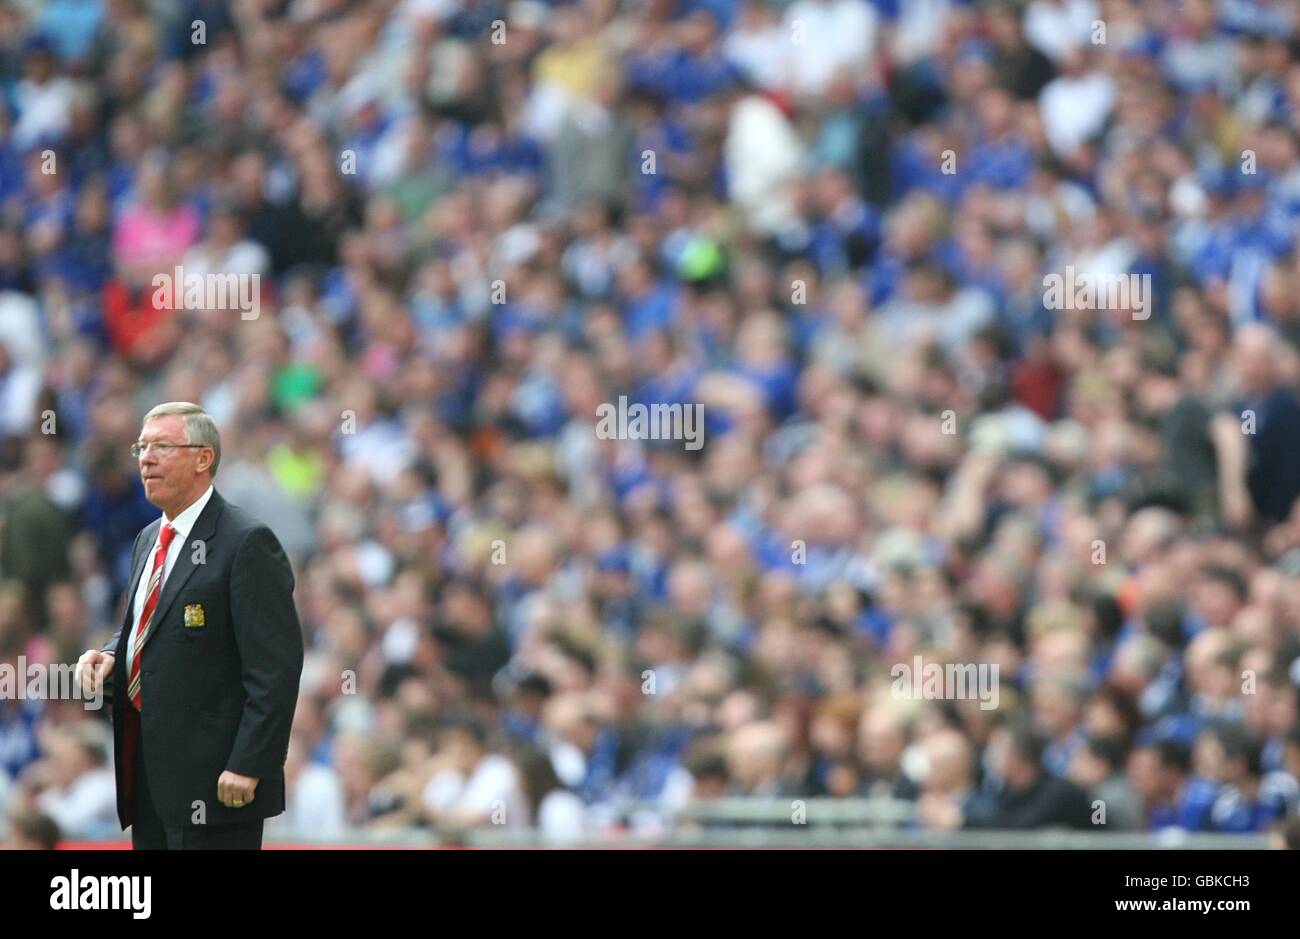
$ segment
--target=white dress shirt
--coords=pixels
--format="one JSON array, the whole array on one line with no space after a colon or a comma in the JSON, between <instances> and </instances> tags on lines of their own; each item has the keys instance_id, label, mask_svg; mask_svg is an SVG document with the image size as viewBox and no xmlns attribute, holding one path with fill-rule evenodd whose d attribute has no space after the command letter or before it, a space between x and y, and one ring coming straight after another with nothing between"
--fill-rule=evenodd
<instances>
[{"instance_id":1,"label":"white dress shirt","mask_svg":"<svg viewBox=\"0 0 1300 939\"><path fill-rule=\"evenodd\" d=\"M83 773L65 787L54 787L46 790L37 797L37 806L57 823L63 835L70 838L93 838L112 831L111 825L116 821L116 780L112 769L101 766Z\"/></svg>"},{"instance_id":2,"label":"white dress shirt","mask_svg":"<svg viewBox=\"0 0 1300 939\"><path fill-rule=\"evenodd\" d=\"M133 657L136 633L146 600L154 556L161 542L160 538L163 527L170 524L175 532L168 549L164 564L163 578L159 588L160 598L167 579L182 551L186 549L186 540L196 521L213 494L214 488L210 484L207 489L195 502L178 514L176 520L169 520L164 512L158 534L146 555L145 562L134 597L129 636L126 650L128 664Z\"/></svg>"}]
</instances>

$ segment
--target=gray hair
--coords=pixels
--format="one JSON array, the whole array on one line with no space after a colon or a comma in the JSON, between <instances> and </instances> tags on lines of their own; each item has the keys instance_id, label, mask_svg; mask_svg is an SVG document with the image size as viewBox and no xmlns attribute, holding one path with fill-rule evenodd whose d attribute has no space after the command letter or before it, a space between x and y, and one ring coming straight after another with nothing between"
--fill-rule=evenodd
<instances>
[{"instance_id":1,"label":"gray hair","mask_svg":"<svg viewBox=\"0 0 1300 939\"><path fill-rule=\"evenodd\" d=\"M210 469L210 477L215 478L221 455L221 447L218 429L212 417L199 406L188 402L168 402L154 407L146 414L142 423L146 423L157 417L173 414L184 415L185 439L187 444L194 444L211 448L215 454Z\"/></svg>"}]
</instances>

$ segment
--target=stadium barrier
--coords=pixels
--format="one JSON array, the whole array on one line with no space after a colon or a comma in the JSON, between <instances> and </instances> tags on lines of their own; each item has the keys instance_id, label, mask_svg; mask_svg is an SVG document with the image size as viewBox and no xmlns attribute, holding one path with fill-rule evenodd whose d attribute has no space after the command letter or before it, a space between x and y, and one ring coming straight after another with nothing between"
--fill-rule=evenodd
<instances>
[{"instance_id":1,"label":"stadium barrier","mask_svg":"<svg viewBox=\"0 0 1300 939\"><path fill-rule=\"evenodd\" d=\"M912 827L914 806L908 801L889 799L809 799L763 798L724 798L688 804L670 818L659 804L633 802L619 805L626 824L563 841L547 838L541 832L489 826L461 832L440 832L430 829L358 829L321 835L275 827L267 830L266 849L376 848L395 849L428 848L783 848L1145 850L1258 850L1270 847L1266 834L1191 833L1176 828L1157 832L1097 830L1093 831L1049 830L1017 831L995 830L932 831ZM67 842L60 847L112 849L129 847L129 841L117 835L110 839ZM795 807L802 822L793 820Z\"/></svg>"}]
</instances>

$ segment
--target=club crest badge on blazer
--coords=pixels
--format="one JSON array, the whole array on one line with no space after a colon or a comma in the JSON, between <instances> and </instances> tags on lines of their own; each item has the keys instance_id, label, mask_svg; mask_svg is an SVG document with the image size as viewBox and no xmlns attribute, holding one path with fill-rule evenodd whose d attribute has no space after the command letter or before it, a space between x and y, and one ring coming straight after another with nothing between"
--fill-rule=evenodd
<instances>
[{"instance_id":1,"label":"club crest badge on blazer","mask_svg":"<svg viewBox=\"0 0 1300 939\"><path fill-rule=\"evenodd\" d=\"M205 617L204 610L201 604L190 604L185 606L184 611L184 628L201 628L205 626Z\"/></svg>"}]
</instances>

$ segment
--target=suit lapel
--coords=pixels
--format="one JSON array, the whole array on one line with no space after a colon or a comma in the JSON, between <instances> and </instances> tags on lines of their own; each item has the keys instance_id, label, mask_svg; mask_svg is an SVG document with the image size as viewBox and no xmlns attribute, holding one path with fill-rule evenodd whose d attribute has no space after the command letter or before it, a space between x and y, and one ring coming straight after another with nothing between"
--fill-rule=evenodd
<instances>
[{"instance_id":1,"label":"suit lapel","mask_svg":"<svg viewBox=\"0 0 1300 939\"><path fill-rule=\"evenodd\" d=\"M135 598L139 583L161 526L161 517L146 528L146 536L143 540L145 549L134 562L128 590L126 594L127 600L125 615L125 627L128 633L134 628L134 612Z\"/></svg>"},{"instance_id":2,"label":"suit lapel","mask_svg":"<svg viewBox=\"0 0 1300 939\"><path fill-rule=\"evenodd\" d=\"M133 568L126 596L123 627L119 644L115 649L114 680L114 687L125 687L126 677L130 672L126 654L130 641L129 637L135 628L134 609L136 591L145 566L152 552L153 543L161 526L161 517L146 527L146 535L142 540L146 546L137 559L133 557ZM114 694L114 706L117 706L118 697Z\"/></svg>"},{"instance_id":3,"label":"suit lapel","mask_svg":"<svg viewBox=\"0 0 1300 939\"><path fill-rule=\"evenodd\" d=\"M194 546L196 541L207 542L215 532L217 521L225 502L215 490L199 516L181 548L180 554L173 568L166 578L148 632L144 638L145 645L155 633L184 585L200 565L194 563Z\"/></svg>"}]
</instances>

